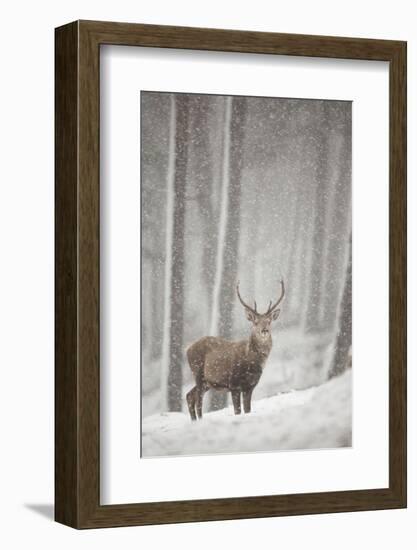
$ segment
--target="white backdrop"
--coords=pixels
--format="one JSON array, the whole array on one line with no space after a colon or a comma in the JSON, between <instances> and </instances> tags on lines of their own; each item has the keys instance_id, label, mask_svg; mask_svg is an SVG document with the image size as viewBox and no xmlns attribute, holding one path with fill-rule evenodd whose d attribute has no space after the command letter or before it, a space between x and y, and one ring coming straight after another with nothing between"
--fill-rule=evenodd
<instances>
[{"instance_id":1,"label":"white backdrop","mask_svg":"<svg viewBox=\"0 0 417 550\"><path fill-rule=\"evenodd\" d=\"M36 547L68 549L73 547L136 548L140 543L154 547L169 543L171 549L236 545L240 548L252 548L260 538L296 548L311 547L347 549L370 542L382 550L394 547L409 549L416 547L417 482L415 466L417 462L417 339L413 337L417 329L417 292L411 281L417 281L417 163L415 154L409 156L409 328L410 332L409 359L409 509L405 510L183 525L77 532L51 522L53 495L53 85L53 27L78 18L307 33L409 40L409 152L417 149L417 22L411 1L367 3L355 0L337 6L329 1L309 2L305 0L283 5L274 1L258 0L257 4L218 0L205 3L154 0L150 3L112 2L90 0L54 3L16 2L2 3L2 79L0 108L2 157L0 165L1 198L0 203L0 241L2 262L0 292L0 362L3 377L0 387L0 404L2 441L0 485L2 490L0 544L6 548Z\"/></svg>"}]
</instances>

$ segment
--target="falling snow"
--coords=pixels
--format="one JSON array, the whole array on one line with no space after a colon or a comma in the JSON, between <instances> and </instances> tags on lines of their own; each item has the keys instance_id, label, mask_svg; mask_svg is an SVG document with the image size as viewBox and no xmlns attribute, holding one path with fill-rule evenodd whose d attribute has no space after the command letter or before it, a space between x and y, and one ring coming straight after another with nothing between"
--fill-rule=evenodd
<instances>
[{"instance_id":1,"label":"falling snow","mask_svg":"<svg viewBox=\"0 0 417 550\"><path fill-rule=\"evenodd\" d=\"M222 452L350 445L350 379L347 374L328 382L329 376L343 373L351 358L351 102L332 101L141 92L141 157L142 297L141 350L142 447L144 456ZM251 328L235 290L238 279L243 299L263 312L280 293L279 280L285 279L286 292L278 321L272 322L272 349L252 398L252 414L234 418L227 393L209 391L204 398L204 416L201 425L191 427L184 395L195 383L185 356L186 346L207 335L236 340L248 338ZM340 407L325 403L324 395L335 396L344 395ZM295 431L285 448L287 428ZM205 446L203 438L211 429L210 445ZM176 434L176 443L168 434Z\"/></svg>"}]
</instances>

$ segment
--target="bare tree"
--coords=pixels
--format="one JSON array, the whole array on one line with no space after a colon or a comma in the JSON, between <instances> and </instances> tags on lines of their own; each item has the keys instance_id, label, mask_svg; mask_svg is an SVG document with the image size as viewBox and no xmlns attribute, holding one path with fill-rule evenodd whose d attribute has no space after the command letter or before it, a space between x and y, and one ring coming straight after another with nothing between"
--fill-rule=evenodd
<instances>
[{"instance_id":1,"label":"bare tree","mask_svg":"<svg viewBox=\"0 0 417 550\"><path fill-rule=\"evenodd\" d=\"M165 229L165 224L161 222L161 206L164 202L166 197L166 178L168 159L169 132L166 131L170 117L170 94L161 94L149 92L141 92L141 139L144 146L141 151L141 186L142 198L141 219L142 241L142 316L148 321L142 324L142 336L148 336L142 339L142 347L143 357L153 362L161 358L163 334L164 304L164 289L165 235L161 228ZM160 372L152 372L151 377L160 382ZM155 118L155 111L159 111L160 116Z\"/></svg>"},{"instance_id":2,"label":"bare tree","mask_svg":"<svg viewBox=\"0 0 417 550\"><path fill-rule=\"evenodd\" d=\"M237 278L240 222L241 182L242 173L243 147L246 113L246 98L240 97L228 97L226 101L225 118L225 129L223 171L223 187L221 211L219 225L216 283L214 288L211 333L228 339L232 337L234 303L235 297L235 286ZM227 402L227 394L217 393L212 395L211 404L211 410L224 408Z\"/></svg>"},{"instance_id":3,"label":"bare tree","mask_svg":"<svg viewBox=\"0 0 417 550\"><path fill-rule=\"evenodd\" d=\"M352 327L352 250L351 237L350 235L348 247L349 252L346 270L345 280L339 308L338 330L336 336L334 353L329 371L329 378L339 375L351 366Z\"/></svg>"},{"instance_id":4,"label":"bare tree","mask_svg":"<svg viewBox=\"0 0 417 550\"><path fill-rule=\"evenodd\" d=\"M343 278L344 260L346 256L346 236L350 233L351 225L351 158L352 138L351 133L347 130L351 125L351 111L345 107L341 114L336 110L335 125L341 129L335 134L333 142L335 146L333 168L333 179L330 196L328 198L329 203L327 225L326 229L327 243L324 275L322 280L321 325L326 330L331 330L336 322L338 299L340 291L340 282Z\"/></svg>"},{"instance_id":5,"label":"bare tree","mask_svg":"<svg viewBox=\"0 0 417 550\"><path fill-rule=\"evenodd\" d=\"M326 209L329 205L327 200L329 184L329 172L331 141L329 122L329 102L319 102L317 129L313 137L316 151L316 158L314 184L315 188L314 211L311 250L312 255L309 288L305 325L305 331L310 332L320 332L320 311L322 295L322 286L323 270L326 245Z\"/></svg>"},{"instance_id":6,"label":"bare tree","mask_svg":"<svg viewBox=\"0 0 417 550\"><path fill-rule=\"evenodd\" d=\"M186 178L188 154L188 144L189 96L180 94L174 94L171 101L170 142L170 153L167 183L167 213L165 294L164 365L168 367L166 391L166 404L169 411L182 411L182 376L184 332L184 246Z\"/></svg>"},{"instance_id":7,"label":"bare tree","mask_svg":"<svg viewBox=\"0 0 417 550\"><path fill-rule=\"evenodd\" d=\"M235 301L235 284L238 273L238 258L240 222L241 183L243 160L243 148L246 111L246 98L240 97L234 97L232 101L230 153L228 197L228 210L225 243L223 248L222 281L219 304L218 332L221 337L228 338L232 337L233 313L232 305Z\"/></svg>"},{"instance_id":8,"label":"bare tree","mask_svg":"<svg viewBox=\"0 0 417 550\"><path fill-rule=\"evenodd\" d=\"M213 287L215 282L216 264L217 235L213 228L216 217L216 212L214 196L215 179L215 172L213 159L210 154L211 150L209 130L210 115L213 116L211 96L197 96L191 96L190 113L190 133L193 137L191 143L190 164L192 164L193 172L192 182L194 189L193 197L196 201L201 221L203 238L202 245L202 255L204 262L204 267L202 274L206 290L208 304L212 304Z\"/></svg>"}]
</instances>

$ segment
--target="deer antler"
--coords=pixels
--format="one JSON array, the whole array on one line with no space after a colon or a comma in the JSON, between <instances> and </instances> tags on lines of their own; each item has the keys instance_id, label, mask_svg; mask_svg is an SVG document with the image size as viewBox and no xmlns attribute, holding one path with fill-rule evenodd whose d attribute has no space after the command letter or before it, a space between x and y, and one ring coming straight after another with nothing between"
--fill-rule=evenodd
<instances>
[{"instance_id":1,"label":"deer antler","mask_svg":"<svg viewBox=\"0 0 417 550\"><path fill-rule=\"evenodd\" d=\"M238 297L240 301L244 308L248 309L248 310L257 315L257 308L256 301L254 301L254 309L244 302L240 294L239 289L239 280L237 283L236 289Z\"/></svg>"},{"instance_id":2,"label":"deer antler","mask_svg":"<svg viewBox=\"0 0 417 550\"><path fill-rule=\"evenodd\" d=\"M270 314L271 313L276 309L282 300L284 296L285 292L284 282L282 278L280 282L281 284L281 295L275 304L272 305L272 302L270 302L268 309L266 313L266 314Z\"/></svg>"}]
</instances>

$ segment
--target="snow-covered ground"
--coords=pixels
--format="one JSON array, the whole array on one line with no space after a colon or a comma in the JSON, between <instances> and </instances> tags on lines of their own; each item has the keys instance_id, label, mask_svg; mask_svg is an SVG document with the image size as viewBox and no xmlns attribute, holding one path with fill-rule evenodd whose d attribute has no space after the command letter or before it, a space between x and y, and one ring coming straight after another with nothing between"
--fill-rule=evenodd
<instances>
[{"instance_id":1,"label":"snow-covered ground","mask_svg":"<svg viewBox=\"0 0 417 550\"><path fill-rule=\"evenodd\" d=\"M206 413L201 421L192 423L187 413L172 413L156 414L144 418L142 425L142 453L144 457L265 451L281 450L331 448L351 446L352 435L351 428L352 406L351 369L341 376L319 386L299 391L292 391L253 401L251 414L235 416L231 407L216 412Z\"/></svg>"}]
</instances>

